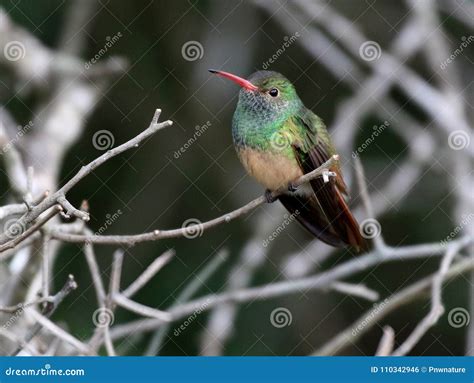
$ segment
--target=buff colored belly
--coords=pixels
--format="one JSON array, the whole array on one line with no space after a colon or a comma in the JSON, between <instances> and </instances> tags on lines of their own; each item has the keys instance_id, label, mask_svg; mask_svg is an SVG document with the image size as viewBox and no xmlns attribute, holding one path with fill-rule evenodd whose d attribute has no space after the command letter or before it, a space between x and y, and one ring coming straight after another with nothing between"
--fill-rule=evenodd
<instances>
[{"instance_id":1,"label":"buff colored belly","mask_svg":"<svg viewBox=\"0 0 474 383\"><path fill-rule=\"evenodd\" d=\"M282 187L286 187L289 183L300 177L303 174L295 159L292 159L280 154L262 152L254 149L246 148L242 148L237 151L241 161L248 173L268 189L275 190Z\"/></svg>"}]
</instances>

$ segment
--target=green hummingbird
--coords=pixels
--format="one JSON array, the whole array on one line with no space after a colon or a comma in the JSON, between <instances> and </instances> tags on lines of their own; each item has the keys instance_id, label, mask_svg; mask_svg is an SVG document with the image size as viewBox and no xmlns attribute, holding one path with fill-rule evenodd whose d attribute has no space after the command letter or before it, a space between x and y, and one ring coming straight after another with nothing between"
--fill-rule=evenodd
<instances>
[{"instance_id":1,"label":"green hummingbird","mask_svg":"<svg viewBox=\"0 0 474 383\"><path fill-rule=\"evenodd\" d=\"M231 80L241 86L237 106L233 116L232 125L233 142L240 160L248 173L267 188L266 194L269 199L273 190L286 190L278 198L287 210L312 234L327 244L337 247L350 246L359 251L367 248L365 240L361 235L358 223L352 214L344 198L347 192L340 167L336 164L330 170L333 175L328 182L320 176L295 189L292 182L320 166L336 153L328 132L322 120L304 105L291 82L278 72L268 71L256 71L247 80L224 71L210 70L210 72Z\"/></svg>"}]
</instances>

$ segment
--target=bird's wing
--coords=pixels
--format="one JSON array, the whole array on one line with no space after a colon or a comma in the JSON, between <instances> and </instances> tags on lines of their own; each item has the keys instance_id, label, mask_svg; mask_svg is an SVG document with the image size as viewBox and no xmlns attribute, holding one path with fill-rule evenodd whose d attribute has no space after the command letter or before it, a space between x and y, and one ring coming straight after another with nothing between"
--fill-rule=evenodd
<instances>
[{"instance_id":1,"label":"bird's wing","mask_svg":"<svg viewBox=\"0 0 474 383\"><path fill-rule=\"evenodd\" d=\"M359 231L359 226L352 214L343 196L346 192L346 187L342 177L342 172L337 164L329 169L337 174L335 178L331 177L329 182L325 182L321 176L310 181L314 196L308 197L305 208L311 210L312 220L307 214L299 220L302 224L322 240L334 246L340 243L353 246L357 249L365 249L367 246ZM300 113L291 117L289 123L299 130L298 138L294 140L293 145L294 154L303 172L308 173L320 166L336 153L326 129L322 120L309 110L305 108ZM284 196L282 202L288 209L299 202L297 200L288 201L294 196ZM312 222L314 227L310 229L302 220Z\"/></svg>"}]
</instances>

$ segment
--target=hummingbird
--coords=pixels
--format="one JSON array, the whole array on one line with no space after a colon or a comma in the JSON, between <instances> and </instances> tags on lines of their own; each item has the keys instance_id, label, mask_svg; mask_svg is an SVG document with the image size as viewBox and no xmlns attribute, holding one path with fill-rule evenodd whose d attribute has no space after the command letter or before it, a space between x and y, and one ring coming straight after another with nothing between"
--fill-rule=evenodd
<instances>
[{"instance_id":1,"label":"hummingbird","mask_svg":"<svg viewBox=\"0 0 474 383\"><path fill-rule=\"evenodd\" d=\"M237 154L246 171L265 187L268 202L273 202L271 191L284 191L277 198L299 223L318 239L334 247L350 247L358 251L367 250L367 243L361 235L359 225L350 210L345 198L349 195L338 163L328 169L331 173L329 181L320 176L296 188L292 183L303 175L319 167L337 153L323 120L304 105L291 81L278 72L270 71L257 71L245 79L230 73L218 70L210 69L212 73L230 80L241 87L237 104L232 121L232 137Z\"/></svg>"}]
</instances>

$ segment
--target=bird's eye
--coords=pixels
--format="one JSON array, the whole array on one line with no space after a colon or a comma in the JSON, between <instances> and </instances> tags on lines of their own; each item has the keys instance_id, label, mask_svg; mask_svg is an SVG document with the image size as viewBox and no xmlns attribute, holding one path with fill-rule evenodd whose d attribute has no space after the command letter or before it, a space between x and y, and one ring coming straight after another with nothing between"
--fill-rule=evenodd
<instances>
[{"instance_id":1,"label":"bird's eye","mask_svg":"<svg viewBox=\"0 0 474 383\"><path fill-rule=\"evenodd\" d=\"M270 89L268 93L271 95L269 96L276 97L279 95L279 92L277 88L274 88Z\"/></svg>"}]
</instances>

